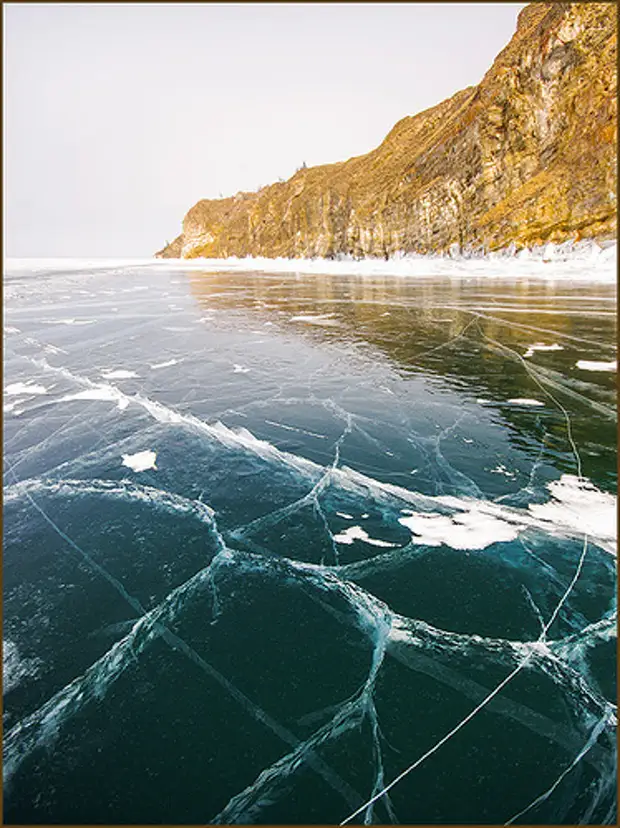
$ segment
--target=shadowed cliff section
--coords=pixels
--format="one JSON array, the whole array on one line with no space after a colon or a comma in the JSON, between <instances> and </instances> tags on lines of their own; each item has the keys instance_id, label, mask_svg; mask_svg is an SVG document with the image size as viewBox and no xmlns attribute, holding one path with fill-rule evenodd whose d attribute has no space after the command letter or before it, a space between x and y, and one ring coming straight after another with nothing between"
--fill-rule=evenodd
<instances>
[{"instance_id":1,"label":"shadowed cliff section","mask_svg":"<svg viewBox=\"0 0 620 828\"><path fill-rule=\"evenodd\" d=\"M185 216L182 234L156 256L185 258L241 256L330 257L345 253L357 257L446 251L456 244L461 249L497 249L513 243L518 247L568 239L607 238L616 236L616 162L617 140L616 3L532 3L520 13L516 32L477 87L468 87L434 107L398 122L379 147L367 154L339 163L301 169L290 180L224 199L199 201Z\"/></svg>"}]
</instances>

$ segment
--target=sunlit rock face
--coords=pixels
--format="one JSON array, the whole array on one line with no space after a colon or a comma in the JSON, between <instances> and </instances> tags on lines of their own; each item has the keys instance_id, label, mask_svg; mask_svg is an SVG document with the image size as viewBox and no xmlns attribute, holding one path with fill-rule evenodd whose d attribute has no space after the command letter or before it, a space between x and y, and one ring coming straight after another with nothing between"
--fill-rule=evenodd
<instances>
[{"instance_id":1,"label":"sunlit rock face","mask_svg":"<svg viewBox=\"0 0 620 828\"><path fill-rule=\"evenodd\" d=\"M495 249L514 244L518 247L571 239L616 237L616 41L616 8L612 3L532 3L520 13L516 33L478 85L463 90L429 110L400 120L376 150L340 163L300 169L290 180L221 200L201 200L185 216L182 235L156 255L163 257L215 257L257 255L276 257L388 256L400 252L426 253L459 249Z\"/></svg>"},{"instance_id":2,"label":"sunlit rock face","mask_svg":"<svg viewBox=\"0 0 620 828\"><path fill-rule=\"evenodd\" d=\"M181 255L183 244L183 237L181 233L171 243L167 243L164 248L156 253L156 257L173 258L179 258Z\"/></svg>"}]
</instances>

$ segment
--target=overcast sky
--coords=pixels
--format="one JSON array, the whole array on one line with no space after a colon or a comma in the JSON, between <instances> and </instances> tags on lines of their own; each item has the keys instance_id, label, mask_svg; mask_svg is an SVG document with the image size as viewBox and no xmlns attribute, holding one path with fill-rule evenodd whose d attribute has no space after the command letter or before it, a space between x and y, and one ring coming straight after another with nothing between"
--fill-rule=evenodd
<instances>
[{"instance_id":1,"label":"overcast sky","mask_svg":"<svg viewBox=\"0 0 620 828\"><path fill-rule=\"evenodd\" d=\"M149 256L180 232L183 215L199 198L216 198L290 177L297 167L344 160L375 148L396 121L435 104L468 85L477 83L513 33L522 4L457 3L333 4L4 4L5 255L25 257Z\"/></svg>"}]
</instances>

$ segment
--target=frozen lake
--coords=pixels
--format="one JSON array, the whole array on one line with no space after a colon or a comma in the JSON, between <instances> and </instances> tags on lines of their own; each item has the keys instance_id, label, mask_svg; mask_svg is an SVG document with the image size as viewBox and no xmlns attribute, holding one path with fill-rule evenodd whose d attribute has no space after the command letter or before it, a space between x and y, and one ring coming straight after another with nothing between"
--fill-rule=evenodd
<instances>
[{"instance_id":1,"label":"frozen lake","mask_svg":"<svg viewBox=\"0 0 620 828\"><path fill-rule=\"evenodd\" d=\"M49 263L4 272L4 798L7 823L264 823L428 823L616 824L616 291L612 280L590 280L573 264L556 281L488 267L425 277L384 274L245 272L241 265L219 272L160 264L75 266Z\"/></svg>"}]
</instances>

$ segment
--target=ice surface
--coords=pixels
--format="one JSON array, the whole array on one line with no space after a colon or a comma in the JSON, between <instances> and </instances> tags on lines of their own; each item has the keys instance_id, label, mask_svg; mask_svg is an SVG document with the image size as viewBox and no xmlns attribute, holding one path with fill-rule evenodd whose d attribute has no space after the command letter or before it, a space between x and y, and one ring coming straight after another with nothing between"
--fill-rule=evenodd
<instances>
[{"instance_id":1,"label":"ice surface","mask_svg":"<svg viewBox=\"0 0 620 828\"><path fill-rule=\"evenodd\" d=\"M89 668L68 674L5 731L5 796L10 808L40 801L39 817L63 788L75 803L74 776L101 761L132 764L131 797L146 764L135 747L156 720L150 756L161 773L149 792L156 797L170 774L177 788L200 776L201 819L217 824L278 824L324 803L316 821L405 822L444 813L475 822L469 807L495 808L492 822L526 818L586 823L614 813L613 716L607 671L616 627L613 585L616 497L607 490L605 395L592 399L585 382L540 368L536 351L567 351L559 363L574 365L580 353L611 353L603 314L591 323L579 319L581 289L568 284L586 278L608 280L609 250L547 248L529 255L362 262L150 262L129 271L171 292L164 304L187 308L187 319L159 344L159 291L131 284L122 297L123 324L115 334L92 325L87 329L44 328L31 307L11 308L27 336L8 337L10 383L51 389L21 421L8 418L6 507L13 564L47 549L101 586L101 607L123 605L105 627L123 636ZM153 600L149 572L134 590L124 573L123 537L149 547L132 518L138 507L176 518L197 517L196 549L202 549L203 532L217 533L217 555L198 573ZM468 302L469 277L562 279L566 303L572 302L570 334L533 319L513 324L499 316L509 299L485 285L482 296ZM106 262L93 269L91 297L77 291L79 266L67 267L61 295L84 296L94 318L101 296L128 273ZM17 625L7 633L8 687L27 667L47 687ZM35 631L57 621L46 612L45 594L26 582ZM103 530L77 520L91 501L115 517ZM59 606L75 607L81 599L69 577L54 591ZM240 749L221 774L214 733ZM162 573L184 556L184 543L170 535ZM207 285L216 314L191 305L188 284L198 293ZM425 300L429 272L443 272L440 299ZM426 285L410 296L404 279L394 285L382 275L419 277ZM158 470L158 487L142 485L129 471ZM139 375L140 389L128 394L112 382ZM194 687L190 703L162 690L168 678L181 695ZM271 695L261 688L280 675L282 688ZM281 279L293 267L313 279ZM252 383L232 378L251 364ZM172 281L168 271L182 269L196 274ZM103 807L114 801L101 777ZM40 534L30 550L26 542L32 525ZM68 757L53 746L80 745ZM183 369L152 375L153 371L181 363ZM537 746L545 746L544 768L536 760ZM323 629L308 608L333 626ZM283 595L298 590L284 610Z\"/></svg>"},{"instance_id":2,"label":"ice surface","mask_svg":"<svg viewBox=\"0 0 620 828\"><path fill-rule=\"evenodd\" d=\"M413 530L418 537L430 539L430 545L446 543L457 548L485 548L492 543L512 540L526 527L550 528L550 522L544 512L518 510L483 500L450 496L426 496L405 488L382 482L347 467L324 468L305 458L279 449L269 441L259 439L246 428L231 429L220 422L209 424L190 414L184 414L140 394L128 396L112 385L100 385L71 374L64 369L55 369L43 360L38 363L47 370L62 374L88 386L84 391L60 398L59 402L82 399L116 402L119 409L127 408L130 402L141 407L158 422L190 428L225 446L250 452L266 460L277 462L313 480L327 480L347 490L381 496L386 494L404 502L424 508L430 515L415 514L416 527L425 529L421 533ZM571 535L583 534L571 510L555 510L554 531ZM601 532L592 524L590 537L610 549L611 538L605 526ZM446 507L454 512L453 517L435 513L437 506ZM482 546L470 546L469 543L482 543ZM414 524L402 523L412 529Z\"/></svg>"},{"instance_id":3,"label":"ice surface","mask_svg":"<svg viewBox=\"0 0 620 828\"><path fill-rule=\"evenodd\" d=\"M583 747L571 762L562 772L549 788L535 799L531 803L509 819L505 824L509 826L526 813L547 800L565 778L596 744L599 737L610 724L610 717L606 713L595 725L589 738Z\"/></svg>"}]
</instances>

